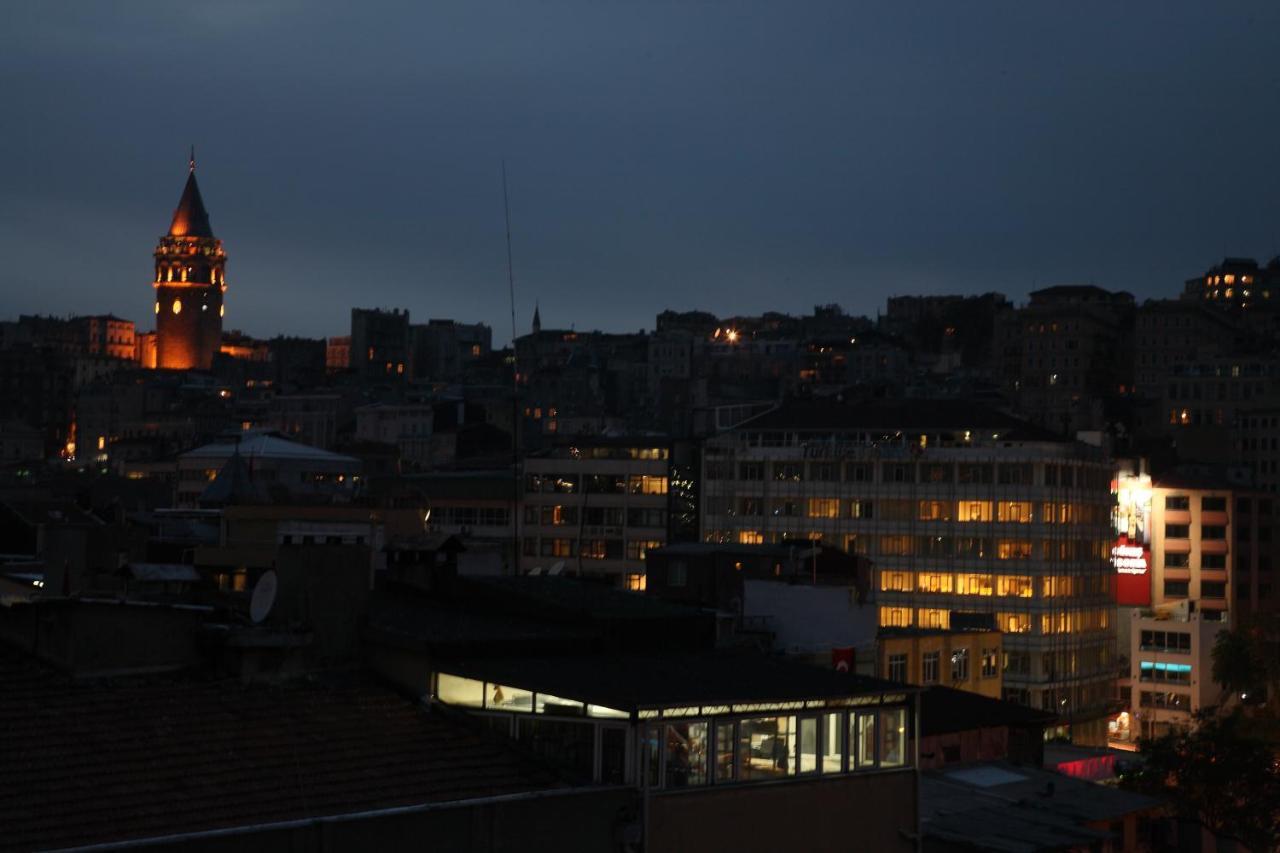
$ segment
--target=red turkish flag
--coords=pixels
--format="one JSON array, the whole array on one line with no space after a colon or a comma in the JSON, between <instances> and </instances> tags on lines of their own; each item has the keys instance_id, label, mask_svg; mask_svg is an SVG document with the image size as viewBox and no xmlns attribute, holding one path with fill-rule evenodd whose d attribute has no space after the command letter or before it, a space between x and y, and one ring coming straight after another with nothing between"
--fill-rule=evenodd
<instances>
[{"instance_id":1,"label":"red turkish flag","mask_svg":"<svg viewBox=\"0 0 1280 853\"><path fill-rule=\"evenodd\" d=\"M845 672L852 672L855 664L855 649L851 647L846 648L834 648L831 650L833 667L836 671Z\"/></svg>"}]
</instances>

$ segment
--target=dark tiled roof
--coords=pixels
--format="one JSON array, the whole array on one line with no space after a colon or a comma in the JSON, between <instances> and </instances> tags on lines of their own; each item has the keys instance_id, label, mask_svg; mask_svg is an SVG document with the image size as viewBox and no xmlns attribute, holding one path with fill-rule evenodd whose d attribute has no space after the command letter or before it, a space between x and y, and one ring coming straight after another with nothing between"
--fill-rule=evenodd
<instances>
[{"instance_id":1,"label":"dark tiled roof","mask_svg":"<svg viewBox=\"0 0 1280 853\"><path fill-rule=\"evenodd\" d=\"M212 238L213 234L208 215L203 202L195 176L194 169L191 169L178 206L174 214L169 231L169 236L182 236Z\"/></svg>"},{"instance_id":2,"label":"dark tiled roof","mask_svg":"<svg viewBox=\"0 0 1280 853\"><path fill-rule=\"evenodd\" d=\"M789 430L959 430L994 431L1011 440L1068 441L1065 437L988 406L969 400L941 399L860 400L816 399L793 399L740 425L735 429L746 430L784 429Z\"/></svg>"},{"instance_id":3,"label":"dark tiled roof","mask_svg":"<svg viewBox=\"0 0 1280 853\"><path fill-rule=\"evenodd\" d=\"M1010 726L1046 726L1056 718L1053 714L1005 701L985 697L975 693L942 686L930 686L921 695L921 731L925 737L989 727Z\"/></svg>"},{"instance_id":4,"label":"dark tiled roof","mask_svg":"<svg viewBox=\"0 0 1280 853\"><path fill-rule=\"evenodd\" d=\"M837 698L880 693L916 692L917 688L889 681L786 660L779 657L745 653L679 652L664 654L590 654L541 658L461 659L440 662L441 671L601 705L625 711L662 707L755 703Z\"/></svg>"},{"instance_id":5,"label":"dark tiled roof","mask_svg":"<svg viewBox=\"0 0 1280 853\"><path fill-rule=\"evenodd\" d=\"M0 850L22 850L66 847L434 802L444 802L557 787L551 773L479 733L419 707L384 688L364 682L341 685L243 686L237 682L185 682L157 680L84 684L51 672L11 647L0 646L0 827Z\"/></svg>"}]
</instances>

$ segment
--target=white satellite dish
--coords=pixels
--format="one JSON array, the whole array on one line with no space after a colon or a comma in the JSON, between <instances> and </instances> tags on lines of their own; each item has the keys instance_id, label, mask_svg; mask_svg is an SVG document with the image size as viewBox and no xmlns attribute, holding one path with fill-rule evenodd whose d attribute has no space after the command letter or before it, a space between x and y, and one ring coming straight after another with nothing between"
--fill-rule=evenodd
<instances>
[{"instance_id":1,"label":"white satellite dish","mask_svg":"<svg viewBox=\"0 0 1280 853\"><path fill-rule=\"evenodd\" d=\"M255 585L250 602L250 617L253 623L261 624L269 614L275 602L278 588L278 581L276 573L272 570L268 570L263 574Z\"/></svg>"},{"instance_id":2,"label":"white satellite dish","mask_svg":"<svg viewBox=\"0 0 1280 853\"><path fill-rule=\"evenodd\" d=\"M548 575L559 575L563 570L565 566L565 561L561 560L553 564L548 571Z\"/></svg>"}]
</instances>

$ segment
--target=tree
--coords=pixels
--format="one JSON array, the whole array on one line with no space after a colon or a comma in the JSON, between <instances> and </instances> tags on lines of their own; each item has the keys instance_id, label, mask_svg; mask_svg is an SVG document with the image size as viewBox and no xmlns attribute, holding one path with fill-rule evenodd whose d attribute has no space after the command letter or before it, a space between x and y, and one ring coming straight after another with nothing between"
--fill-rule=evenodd
<instances>
[{"instance_id":1,"label":"tree","mask_svg":"<svg viewBox=\"0 0 1280 853\"><path fill-rule=\"evenodd\" d=\"M1120 786L1168 800L1181 817L1196 819L1218 834L1239 839L1254 850L1270 850L1280 836L1280 767L1273 747L1243 731L1244 718L1239 712L1224 716L1198 715L1194 731L1179 731L1140 742L1141 765L1121 773Z\"/></svg>"},{"instance_id":2,"label":"tree","mask_svg":"<svg viewBox=\"0 0 1280 853\"><path fill-rule=\"evenodd\" d=\"M1273 616L1260 616L1242 624L1236 628L1218 633L1212 653L1212 678L1230 694L1242 695L1252 694L1259 699L1265 698L1271 711L1280 710L1280 622Z\"/></svg>"}]
</instances>

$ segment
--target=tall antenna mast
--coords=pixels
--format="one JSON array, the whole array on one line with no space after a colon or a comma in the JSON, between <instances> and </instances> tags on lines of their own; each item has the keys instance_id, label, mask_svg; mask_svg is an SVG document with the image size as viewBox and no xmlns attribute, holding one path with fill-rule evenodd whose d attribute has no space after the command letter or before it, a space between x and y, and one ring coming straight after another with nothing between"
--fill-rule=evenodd
<instances>
[{"instance_id":1,"label":"tall antenna mast","mask_svg":"<svg viewBox=\"0 0 1280 853\"><path fill-rule=\"evenodd\" d=\"M516 339L517 335L510 218L505 158L502 162L502 177L506 244L512 337L512 460L513 496L512 510L512 574L518 573L518 563L520 555L519 540L520 506L520 488L521 484L519 444L520 424L519 394L518 385L519 380Z\"/></svg>"},{"instance_id":2,"label":"tall antenna mast","mask_svg":"<svg viewBox=\"0 0 1280 853\"><path fill-rule=\"evenodd\" d=\"M504 209L506 243L512 334L513 358L513 367L514 369L515 339L517 334L516 323L516 312L514 294L514 281L511 242L511 233L508 194L505 160L502 160L502 174Z\"/></svg>"}]
</instances>

